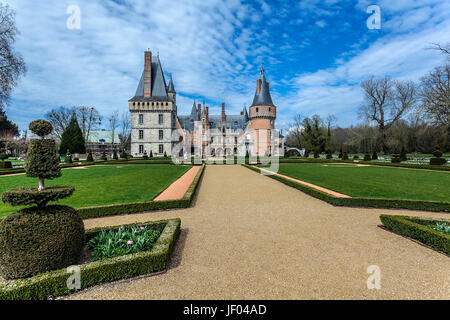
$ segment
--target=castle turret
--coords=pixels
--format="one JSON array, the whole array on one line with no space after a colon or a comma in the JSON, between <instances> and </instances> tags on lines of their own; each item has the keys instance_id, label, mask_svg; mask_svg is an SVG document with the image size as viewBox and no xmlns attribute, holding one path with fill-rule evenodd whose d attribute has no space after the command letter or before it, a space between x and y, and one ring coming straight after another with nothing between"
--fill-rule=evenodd
<instances>
[{"instance_id":1,"label":"castle turret","mask_svg":"<svg viewBox=\"0 0 450 320\"><path fill-rule=\"evenodd\" d=\"M256 142L254 151L252 151L253 155L257 155L262 156L271 154L270 147L270 143L272 135L272 132L275 127L276 111L276 107L273 103L270 93L269 84L266 80L264 69L261 67L260 77L257 81L257 86L253 102L249 109L249 119L250 123L249 128L254 134L253 140Z\"/></svg>"}]
</instances>

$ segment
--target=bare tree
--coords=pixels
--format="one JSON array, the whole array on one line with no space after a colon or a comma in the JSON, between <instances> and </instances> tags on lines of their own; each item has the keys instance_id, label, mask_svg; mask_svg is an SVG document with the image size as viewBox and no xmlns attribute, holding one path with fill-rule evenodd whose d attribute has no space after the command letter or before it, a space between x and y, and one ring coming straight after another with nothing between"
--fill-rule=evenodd
<instances>
[{"instance_id":1,"label":"bare tree","mask_svg":"<svg viewBox=\"0 0 450 320\"><path fill-rule=\"evenodd\" d=\"M390 127L399 120L410 110L415 106L416 100L416 85L410 81L394 81L387 77L381 78L375 78L372 76L371 78L362 82L361 86L365 94L365 102L360 109L360 116L366 120L375 122L378 126L380 133L379 144L383 152L387 153L386 134Z\"/></svg>"},{"instance_id":2,"label":"bare tree","mask_svg":"<svg viewBox=\"0 0 450 320\"><path fill-rule=\"evenodd\" d=\"M301 147L304 140L302 135L303 121L303 116L299 114L296 114L292 122L289 126L290 126L286 140L288 146L300 148Z\"/></svg>"},{"instance_id":3,"label":"bare tree","mask_svg":"<svg viewBox=\"0 0 450 320\"><path fill-rule=\"evenodd\" d=\"M95 107L77 106L79 107L73 107L77 115L77 118L84 137L85 141L88 141L88 138L91 131L101 125L102 117Z\"/></svg>"},{"instance_id":4,"label":"bare tree","mask_svg":"<svg viewBox=\"0 0 450 320\"><path fill-rule=\"evenodd\" d=\"M448 126L450 122L450 65L446 65L441 67L437 67L426 76L421 79L421 88L420 93L421 103L420 110L424 112L428 119L429 119L435 124L439 126Z\"/></svg>"},{"instance_id":5,"label":"bare tree","mask_svg":"<svg viewBox=\"0 0 450 320\"><path fill-rule=\"evenodd\" d=\"M62 134L69 123L75 110L62 106L58 108L54 108L47 112L44 116L52 125L54 134L57 138L61 139Z\"/></svg>"},{"instance_id":6,"label":"bare tree","mask_svg":"<svg viewBox=\"0 0 450 320\"><path fill-rule=\"evenodd\" d=\"M119 137L120 139L121 147L122 151L125 150L127 142L130 137L130 130L131 126L129 112L128 113L127 111L122 114L122 125L121 127L122 131Z\"/></svg>"},{"instance_id":7,"label":"bare tree","mask_svg":"<svg viewBox=\"0 0 450 320\"><path fill-rule=\"evenodd\" d=\"M449 43L444 47L438 43L432 43L432 46L427 48L427 49L438 50L445 55L446 55L447 60L450 61L450 43Z\"/></svg>"},{"instance_id":8,"label":"bare tree","mask_svg":"<svg viewBox=\"0 0 450 320\"><path fill-rule=\"evenodd\" d=\"M110 128L112 137L111 138L111 143L114 144L115 142L115 132L119 125L119 114L117 110L115 110L108 118Z\"/></svg>"},{"instance_id":9,"label":"bare tree","mask_svg":"<svg viewBox=\"0 0 450 320\"><path fill-rule=\"evenodd\" d=\"M15 23L15 12L6 4L0 3L0 110L2 110L8 105L11 91L15 87L20 76L26 72L26 66L22 57L14 49L14 44L16 37L19 33Z\"/></svg>"}]
</instances>

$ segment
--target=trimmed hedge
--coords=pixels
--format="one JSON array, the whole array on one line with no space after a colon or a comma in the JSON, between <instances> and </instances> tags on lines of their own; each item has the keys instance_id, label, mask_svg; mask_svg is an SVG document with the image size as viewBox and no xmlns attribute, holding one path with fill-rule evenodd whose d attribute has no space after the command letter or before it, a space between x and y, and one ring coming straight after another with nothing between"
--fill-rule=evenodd
<instances>
[{"instance_id":1,"label":"trimmed hedge","mask_svg":"<svg viewBox=\"0 0 450 320\"><path fill-rule=\"evenodd\" d=\"M51 187L48 187L41 191L38 190L38 188L19 188L10 190L3 192L2 196L2 200L4 203L8 203L13 206L31 205L35 204L39 207L44 207L48 202L70 197L74 191L74 187L68 186L55 186Z\"/></svg>"},{"instance_id":2,"label":"trimmed hedge","mask_svg":"<svg viewBox=\"0 0 450 320\"><path fill-rule=\"evenodd\" d=\"M34 207L26 208L12 214L3 219L0 224L0 273L4 278L11 279L29 277L44 272L65 267L77 262L83 249L85 234L84 224L77 212L71 207L54 205L41 209Z\"/></svg>"},{"instance_id":3,"label":"trimmed hedge","mask_svg":"<svg viewBox=\"0 0 450 320\"><path fill-rule=\"evenodd\" d=\"M163 210L178 208L186 208L190 206L192 200L205 167L205 165L203 164L183 198L178 200L156 201L152 201L133 203L119 204L104 206L100 206L81 208L77 209L81 217L84 219L115 215L142 212L146 211Z\"/></svg>"},{"instance_id":4,"label":"trimmed hedge","mask_svg":"<svg viewBox=\"0 0 450 320\"><path fill-rule=\"evenodd\" d=\"M443 221L422 219L414 217L404 216L380 215L380 220L387 229L404 236L414 239L448 255L450 255L450 235L431 229L425 225L430 224L437 222L445 222Z\"/></svg>"},{"instance_id":5,"label":"trimmed hedge","mask_svg":"<svg viewBox=\"0 0 450 320\"><path fill-rule=\"evenodd\" d=\"M338 198L318 190L306 186L284 178L276 175L269 175L267 176L299 190L307 194L331 204L335 206L360 207L380 208L389 209L402 209L417 210L439 212L450 212L450 202L434 202L430 201L408 200L386 199L358 198ZM260 169L249 165L242 165L245 167L256 172L261 173Z\"/></svg>"},{"instance_id":6,"label":"trimmed hedge","mask_svg":"<svg viewBox=\"0 0 450 320\"><path fill-rule=\"evenodd\" d=\"M181 220L179 218L170 220L142 223L136 223L125 225L125 227L138 226L151 226L164 224L163 231L155 244L151 250L123 256L98 261L80 265L80 284L82 289L105 283L126 279L161 271L166 269L174 245L178 237L180 230ZM49 296L61 296L73 293L77 290L69 290L66 283L71 275L66 268L49 272L26 279L21 279L11 282L0 284L0 300L41 300L45 299ZM90 239L101 230L106 230L117 229L121 226L91 229L86 232L86 239Z\"/></svg>"}]
</instances>

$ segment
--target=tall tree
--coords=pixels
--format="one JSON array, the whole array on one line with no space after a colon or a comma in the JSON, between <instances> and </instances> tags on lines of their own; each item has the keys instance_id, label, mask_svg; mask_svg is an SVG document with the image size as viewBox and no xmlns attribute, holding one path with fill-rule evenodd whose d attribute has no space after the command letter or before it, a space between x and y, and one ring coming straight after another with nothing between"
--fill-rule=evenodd
<instances>
[{"instance_id":1,"label":"tall tree","mask_svg":"<svg viewBox=\"0 0 450 320\"><path fill-rule=\"evenodd\" d=\"M76 106L70 108L63 106L52 109L45 114L45 118L51 123L54 129L55 136L61 139L63 132L68 125L73 115L76 114L85 140L87 142L90 131L96 128L101 124L102 118L98 111L94 107Z\"/></svg>"},{"instance_id":2,"label":"tall tree","mask_svg":"<svg viewBox=\"0 0 450 320\"><path fill-rule=\"evenodd\" d=\"M113 145L115 142L115 134L117 129L119 125L119 114L117 110L116 110L112 112L112 113L108 118L110 128L111 132L111 141ZM117 140L116 142L118 142Z\"/></svg>"},{"instance_id":3,"label":"tall tree","mask_svg":"<svg viewBox=\"0 0 450 320\"><path fill-rule=\"evenodd\" d=\"M18 126L9 120L8 119L6 114L4 110L0 109L0 135L8 135L17 136L19 135L19 131Z\"/></svg>"},{"instance_id":4,"label":"tall tree","mask_svg":"<svg viewBox=\"0 0 450 320\"><path fill-rule=\"evenodd\" d=\"M312 152L316 155L324 151L326 147L326 141L327 141L323 126L323 122L319 115L314 115L310 118L306 117L303 121L303 125L302 136L304 139L305 148L308 152Z\"/></svg>"},{"instance_id":5,"label":"tall tree","mask_svg":"<svg viewBox=\"0 0 450 320\"><path fill-rule=\"evenodd\" d=\"M19 33L15 23L15 12L6 4L0 3L0 110L4 110L9 103L11 91L17 84L18 80L26 71L26 65L21 55L14 50L14 44Z\"/></svg>"},{"instance_id":6,"label":"tall tree","mask_svg":"<svg viewBox=\"0 0 450 320\"><path fill-rule=\"evenodd\" d=\"M66 154L68 149L71 154L78 153L84 154L86 151L84 138L82 132L80 128L75 114L74 113L68 125L64 131L62 135L59 151L60 154Z\"/></svg>"},{"instance_id":7,"label":"tall tree","mask_svg":"<svg viewBox=\"0 0 450 320\"><path fill-rule=\"evenodd\" d=\"M387 77L381 78L375 78L372 76L371 78L362 82L361 86L364 91L365 97L365 102L360 109L360 115L367 120L375 122L378 126L380 133L379 140L379 144L383 152L387 153L388 149L386 144L387 136L387 131L409 111L415 106L417 93L416 86L412 81L394 81Z\"/></svg>"},{"instance_id":8,"label":"tall tree","mask_svg":"<svg viewBox=\"0 0 450 320\"><path fill-rule=\"evenodd\" d=\"M295 115L293 120L290 126L286 139L286 145L290 147L295 147L300 148L304 147L302 145L304 140L302 134L303 122L302 124L303 119L302 115L298 114L296 115Z\"/></svg>"},{"instance_id":9,"label":"tall tree","mask_svg":"<svg viewBox=\"0 0 450 320\"><path fill-rule=\"evenodd\" d=\"M129 112L125 111L122 115L121 134L119 135L121 147L121 152L125 149L130 137L130 129L131 125L130 121Z\"/></svg>"}]
</instances>

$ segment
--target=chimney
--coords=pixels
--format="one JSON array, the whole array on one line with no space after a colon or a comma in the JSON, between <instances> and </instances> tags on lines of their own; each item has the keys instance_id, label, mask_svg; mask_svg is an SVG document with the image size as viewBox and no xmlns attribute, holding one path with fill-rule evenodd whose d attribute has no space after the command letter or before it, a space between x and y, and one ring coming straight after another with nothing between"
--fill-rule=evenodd
<instances>
[{"instance_id":1,"label":"chimney","mask_svg":"<svg viewBox=\"0 0 450 320\"><path fill-rule=\"evenodd\" d=\"M257 82L257 94L259 94L261 89L261 79L258 79Z\"/></svg>"},{"instance_id":2,"label":"chimney","mask_svg":"<svg viewBox=\"0 0 450 320\"><path fill-rule=\"evenodd\" d=\"M201 113L201 104L198 104L198 114L200 121L202 116Z\"/></svg>"},{"instance_id":3,"label":"chimney","mask_svg":"<svg viewBox=\"0 0 450 320\"><path fill-rule=\"evenodd\" d=\"M222 103L222 123L225 123L226 122L225 107L225 103Z\"/></svg>"},{"instance_id":4,"label":"chimney","mask_svg":"<svg viewBox=\"0 0 450 320\"><path fill-rule=\"evenodd\" d=\"M208 127L209 123L209 108L207 105L206 107L205 115L206 119L206 124Z\"/></svg>"},{"instance_id":5,"label":"chimney","mask_svg":"<svg viewBox=\"0 0 450 320\"><path fill-rule=\"evenodd\" d=\"M151 84L152 64L152 53L149 51L145 51L145 56L144 75L144 97L151 97Z\"/></svg>"}]
</instances>

